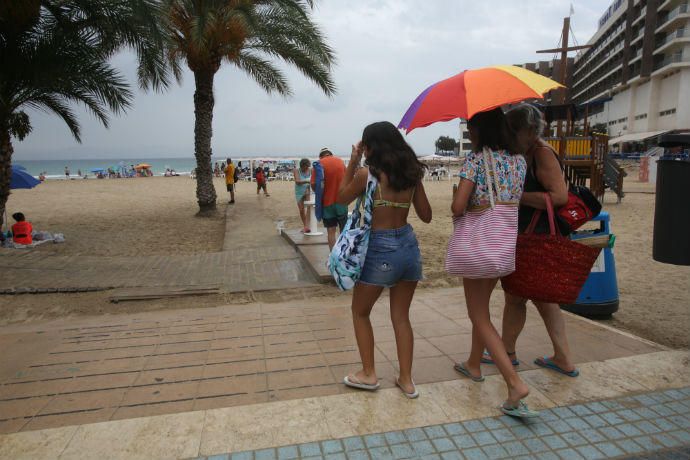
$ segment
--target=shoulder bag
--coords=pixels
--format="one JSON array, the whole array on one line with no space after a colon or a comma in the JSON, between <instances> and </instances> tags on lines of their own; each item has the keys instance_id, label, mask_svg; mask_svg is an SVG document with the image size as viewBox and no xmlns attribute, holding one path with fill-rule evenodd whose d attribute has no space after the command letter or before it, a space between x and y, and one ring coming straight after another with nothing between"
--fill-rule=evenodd
<instances>
[{"instance_id":1,"label":"shoulder bag","mask_svg":"<svg viewBox=\"0 0 690 460\"><path fill-rule=\"evenodd\" d=\"M350 290L360 278L366 256L371 228L373 205L373 197L378 181L373 175L369 172L365 193L358 198L353 211L330 253L327 265L338 287L342 290ZM363 208L361 212L359 207Z\"/></svg>"}]
</instances>

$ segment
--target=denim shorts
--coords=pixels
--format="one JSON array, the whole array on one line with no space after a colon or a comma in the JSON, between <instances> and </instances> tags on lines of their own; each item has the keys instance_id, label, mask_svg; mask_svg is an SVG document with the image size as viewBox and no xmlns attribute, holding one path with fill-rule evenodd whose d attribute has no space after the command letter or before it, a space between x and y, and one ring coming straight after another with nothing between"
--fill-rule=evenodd
<instances>
[{"instance_id":1,"label":"denim shorts","mask_svg":"<svg viewBox=\"0 0 690 460\"><path fill-rule=\"evenodd\" d=\"M371 232L363 270L359 281L366 284L392 288L398 281L419 281L423 279L422 270L422 260L417 239L412 227L409 224L401 228L388 230L372 230Z\"/></svg>"}]
</instances>

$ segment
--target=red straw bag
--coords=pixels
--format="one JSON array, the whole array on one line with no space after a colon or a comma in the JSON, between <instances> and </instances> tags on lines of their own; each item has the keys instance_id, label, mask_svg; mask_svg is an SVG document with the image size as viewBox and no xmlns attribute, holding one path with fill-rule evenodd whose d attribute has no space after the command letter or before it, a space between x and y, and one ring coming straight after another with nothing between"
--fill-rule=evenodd
<instances>
[{"instance_id":1,"label":"red straw bag","mask_svg":"<svg viewBox=\"0 0 690 460\"><path fill-rule=\"evenodd\" d=\"M502 279L503 289L511 295L538 301L563 304L574 304L601 249L589 247L571 240L557 233L555 229L554 213L550 195L544 192L551 234L534 234L533 230L542 211L535 212L531 222L525 233L518 235L516 253L516 271Z\"/></svg>"}]
</instances>

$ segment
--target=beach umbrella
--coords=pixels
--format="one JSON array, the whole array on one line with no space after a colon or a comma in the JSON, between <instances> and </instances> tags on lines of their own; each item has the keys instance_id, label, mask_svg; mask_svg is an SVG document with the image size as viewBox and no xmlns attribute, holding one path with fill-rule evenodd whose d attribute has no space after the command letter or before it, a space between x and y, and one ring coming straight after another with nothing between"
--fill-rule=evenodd
<instances>
[{"instance_id":1,"label":"beach umbrella","mask_svg":"<svg viewBox=\"0 0 690 460\"><path fill-rule=\"evenodd\" d=\"M102 168L97 168L95 169L89 170L93 173L96 173L103 172L106 170Z\"/></svg>"},{"instance_id":2,"label":"beach umbrella","mask_svg":"<svg viewBox=\"0 0 690 460\"><path fill-rule=\"evenodd\" d=\"M431 85L420 94L408 109L397 127L406 130L407 134L417 127L424 127L436 122L452 120L458 118L469 119L476 113L493 109L508 104L535 98L542 99L545 92L564 86L559 83L528 70L516 66L503 65L464 71L454 76Z\"/></svg>"},{"instance_id":3,"label":"beach umbrella","mask_svg":"<svg viewBox=\"0 0 690 460\"><path fill-rule=\"evenodd\" d=\"M10 189L29 189L33 188L41 183L40 181L25 171L24 167L12 165L11 168L11 172Z\"/></svg>"},{"instance_id":4,"label":"beach umbrella","mask_svg":"<svg viewBox=\"0 0 690 460\"><path fill-rule=\"evenodd\" d=\"M142 163L137 165L133 168L138 170L141 169L147 169L151 168L151 165L144 163Z\"/></svg>"}]
</instances>

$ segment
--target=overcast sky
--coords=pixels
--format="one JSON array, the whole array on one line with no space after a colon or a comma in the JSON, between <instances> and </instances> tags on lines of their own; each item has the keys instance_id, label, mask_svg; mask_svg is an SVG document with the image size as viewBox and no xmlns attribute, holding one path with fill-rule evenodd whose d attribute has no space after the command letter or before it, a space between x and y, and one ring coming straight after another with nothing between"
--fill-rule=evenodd
<instances>
[{"instance_id":1,"label":"overcast sky","mask_svg":"<svg viewBox=\"0 0 690 460\"><path fill-rule=\"evenodd\" d=\"M320 0L313 16L338 56L333 75L339 93L330 99L296 71L286 69L295 96L288 99L267 95L248 77L231 65L224 65L216 76L212 148L215 156L315 155L322 146L329 146L339 154L348 154L350 145L360 138L363 127L374 121L387 120L397 124L413 100L429 85L466 69L491 65L519 63L550 59L552 55L536 54L534 50L556 47L561 33L563 17L569 15L570 0L348 0ZM15 159L147 158L193 156L193 102L194 80L188 71L181 86L175 84L163 94L137 92L133 107L124 115L112 118L110 129L105 129L85 111L79 110L83 144L76 143L63 123L55 117L30 111L34 130L27 140L15 143ZM572 18L572 27L579 44L585 43L596 30L598 19L610 2L602 0L572 0L576 14ZM406 138L419 155L433 153L435 140L441 135L458 136L458 123L453 121L415 130ZM134 86L136 64L132 54L124 52L113 61Z\"/></svg>"}]
</instances>

